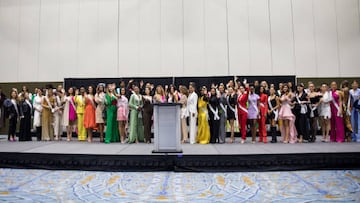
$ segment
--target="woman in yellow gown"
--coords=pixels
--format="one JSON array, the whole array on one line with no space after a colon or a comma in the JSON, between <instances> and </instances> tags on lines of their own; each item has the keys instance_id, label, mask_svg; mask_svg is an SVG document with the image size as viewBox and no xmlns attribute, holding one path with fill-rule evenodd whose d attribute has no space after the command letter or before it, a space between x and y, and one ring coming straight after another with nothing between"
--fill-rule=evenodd
<instances>
[{"instance_id":1,"label":"woman in yellow gown","mask_svg":"<svg viewBox=\"0 0 360 203\"><path fill-rule=\"evenodd\" d=\"M198 101L198 127L197 142L200 144L208 144L210 140L210 130L208 120L208 111L207 107L209 99L208 96L207 92L207 88L204 85L201 90L201 95Z\"/></svg>"}]
</instances>

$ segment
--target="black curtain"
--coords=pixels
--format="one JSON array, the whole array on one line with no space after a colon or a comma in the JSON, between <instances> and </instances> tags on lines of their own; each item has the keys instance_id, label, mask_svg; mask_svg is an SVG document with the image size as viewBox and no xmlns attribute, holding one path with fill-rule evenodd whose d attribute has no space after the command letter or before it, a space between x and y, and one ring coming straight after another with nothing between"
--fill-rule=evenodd
<instances>
[{"instance_id":1,"label":"black curtain","mask_svg":"<svg viewBox=\"0 0 360 203\"><path fill-rule=\"evenodd\" d=\"M138 83L142 80L145 85L148 81L149 82L155 85L165 85L172 84L173 82L173 78L171 77L137 77L133 78L65 78L64 81L64 86L66 90L70 87L76 87L78 88L82 86L86 87L91 85L95 87L96 87L98 83L103 83L107 84L112 83L116 83L117 86L119 86L120 81L125 81L126 85L127 85L130 80L134 80L134 82Z\"/></svg>"}]
</instances>

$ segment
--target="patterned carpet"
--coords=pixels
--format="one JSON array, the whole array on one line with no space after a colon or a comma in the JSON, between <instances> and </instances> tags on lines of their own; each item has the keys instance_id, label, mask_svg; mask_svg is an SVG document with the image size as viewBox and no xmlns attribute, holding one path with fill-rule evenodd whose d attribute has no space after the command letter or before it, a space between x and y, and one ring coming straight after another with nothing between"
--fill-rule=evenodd
<instances>
[{"instance_id":1,"label":"patterned carpet","mask_svg":"<svg viewBox=\"0 0 360 203\"><path fill-rule=\"evenodd\" d=\"M70 171L25 170L18 169L0 169L0 202L7 202L134 202L252 202L360 202L360 171L309 171L287 172L273 172L223 173L190 173L156 172L139 173Z\"/></svg>"}]
</instances>

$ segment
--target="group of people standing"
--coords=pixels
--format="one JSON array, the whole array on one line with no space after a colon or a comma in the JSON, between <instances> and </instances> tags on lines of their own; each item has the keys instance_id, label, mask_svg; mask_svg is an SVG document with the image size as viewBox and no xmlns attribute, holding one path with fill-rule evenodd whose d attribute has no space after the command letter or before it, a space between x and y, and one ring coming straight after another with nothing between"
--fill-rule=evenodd
<instances>
[{"instance_id":1,"label":"group of people standing","mask_svg":"<svg viewBox=\"0 0 360 203\"><path fill-rule=\"evenodd\" d=\"M181 142L193 144L225 143L228 126L230 133L229 143L235 142L235 123L237 122L241 138L241 143L245 143L247 134L250 134L251 142L255 144L258 133L258 142L268 143L267 137L270 133L272 143L277 142L277 133L279 129L283 143L293 143L306 141L315 142L318 130L321 129L323 142L329 142L360 141L359 131L360 127L359 117L360 111L360 91L357 80L351 83L344 81L338 90L336 82L331 82L330 87L325 83L316 89L314 82L308 82L307 88L302 84L298 84L295 91L291 83L279 83L277 90L274 84L268 85L266 81L250 83L246 81L231 81L226 84L212 84L210 88L203 86L197 89L196 84L192 82L187 86L181 84L177 89L174 85L164 86L159 85L155 88L153 84L140 82L140 85L131 80L126 88L124 81L117 87L115 83L109 84L99 83L96 88L92 86L76 88L70 86L66 92L60 84L56 89L50 86L44 89L38 87L32 95L24 85L21 93L13 87L9 99L5 99L5 95L1 92L0 100L2 108L0 112L1 120L6 116L9 120L8 141L15 141L17 121L20 121L19 141L26 141L31 140L31 131L35 132L38 141L60 140L66 127L67 141L71 141L75 131L79 141L93 142L93 132L98 131L100 135L100 141L107 143L113 142L130 143L146 142L151 144L151 131L153 120L153 103L181 103Z\"/></svg>"}]
</instances>

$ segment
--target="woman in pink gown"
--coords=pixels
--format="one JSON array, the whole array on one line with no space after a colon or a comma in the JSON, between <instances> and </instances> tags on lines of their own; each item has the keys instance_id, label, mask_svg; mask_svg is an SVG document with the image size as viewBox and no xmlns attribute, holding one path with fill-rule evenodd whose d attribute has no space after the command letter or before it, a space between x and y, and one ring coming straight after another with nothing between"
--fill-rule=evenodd
<instances>
[{"instance_id":1,"label":"woman in pink gown","mask_svg":"<svg viewBox=\"0 0 360 203\"><path fill-rule=\"evenodd\" d=\"M296 143L297 139L297 132L295 126L295 117L291 110L291 94L289 91L289 87L285 84L283 87L283 93L280 99L281 105L279 113L279 119L283 120L283 125L281 125L280 130L283 140L284 143Z\"/></svg>"},{"instance_id":2,"label":"woman in pink gown","mask_svg":"<svg viewBox=\"0 0 360 203\"><path fill-rule=\"evenodd\" d=\"M331 86L331 92L333 100L330 104L331 110L331 118L330 123L331 121L330 140L332 142L344 142L345 136L345 132L343 120L342 114L343 116L342 103L343 97L342 92L338 91L337 88L337 83L332 81Z\"/></svg>"}]
</instances>

